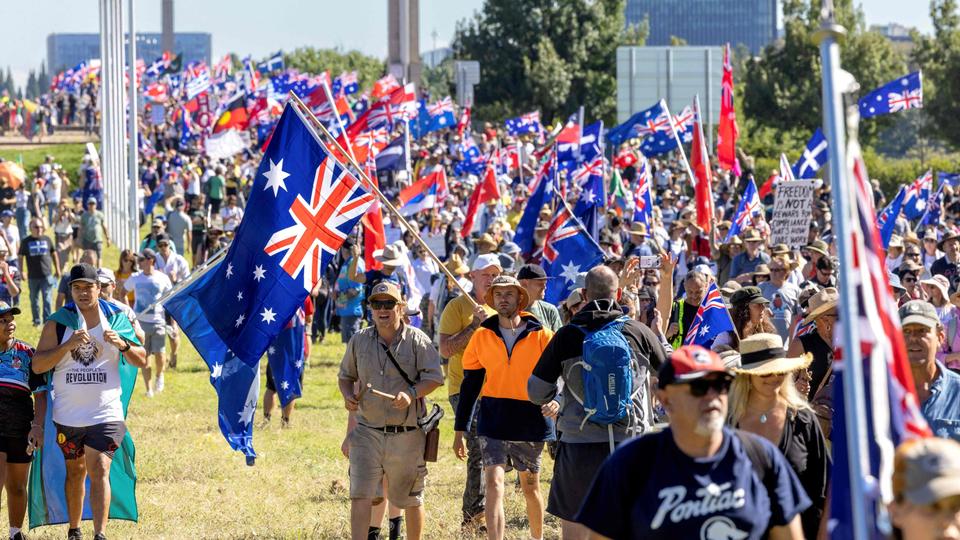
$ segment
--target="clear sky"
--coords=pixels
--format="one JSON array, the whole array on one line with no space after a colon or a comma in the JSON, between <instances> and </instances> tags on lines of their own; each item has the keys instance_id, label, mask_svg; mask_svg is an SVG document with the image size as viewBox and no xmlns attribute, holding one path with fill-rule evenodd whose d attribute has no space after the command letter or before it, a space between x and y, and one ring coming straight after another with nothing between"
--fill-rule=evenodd
<instances>
[{"instance_id":1,"label":"clear sky","mask_svg":"<svg viewBox=\"0 0 960 540\"><path fill-rule=\"evenodd\" d=\"M214 59L230 51L259 58L279 49L291 50L299 46L338 47L347 50L355 49L379 57L386 57L386 0L178 0L175 4L175 30L211 32ZM98 0L3 0L0 16L6 23L0 35L0 67L11 66L18 84L24 84L29 70L38 68L46 56L46 36L58 32L98 32ZM447 45L452 38L457 21L469 16L482 6L482 0L420 0L420 52ZM926 2L916 2L916 6L905 10L903 0L860 0L869 25L895 22L929 32L932 27ZM136 0L137 30L160 32L161 0Z\"/></svg>"}]
</instances>

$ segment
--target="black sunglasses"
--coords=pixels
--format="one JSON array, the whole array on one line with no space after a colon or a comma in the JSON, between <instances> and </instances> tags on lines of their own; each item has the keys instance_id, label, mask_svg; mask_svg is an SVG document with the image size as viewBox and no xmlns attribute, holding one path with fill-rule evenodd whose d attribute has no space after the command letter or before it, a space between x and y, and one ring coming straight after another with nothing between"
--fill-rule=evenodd
<instances>
[{"instance_id":1,"label":"black sunglasses","mask_svg":"<svg viewBox=\"0 0 960 540\"><path fill-rule=\"evenodd\" d=\"M690 392L693 397L702 397L706 395L709 390L713 390L722 395L729 393L732 383L732 378L728 377L717 377L713 378L706 378L696 379L687 383L690 388Z\"/></svg>"},{"instance_id":2,"label":"black sunglasses","mask_svg":"<svg viewBox=\"0 0 960 540\"><path fill-rule=\"evenodd\" d=\"M390 310L396 307L397 303L398 302L391 300L387 301L371 301L370 305L373 310Z\"/></svg>"}]
</instances>

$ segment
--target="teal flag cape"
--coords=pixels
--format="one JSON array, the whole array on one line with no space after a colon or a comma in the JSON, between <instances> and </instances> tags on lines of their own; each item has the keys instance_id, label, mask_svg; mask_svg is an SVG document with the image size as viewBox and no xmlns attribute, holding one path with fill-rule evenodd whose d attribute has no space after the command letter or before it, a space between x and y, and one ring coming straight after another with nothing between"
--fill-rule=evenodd
<instances>
[{"instance_id":1,"label":"teal flag cape","mask_svg":"<svg viewBox=\"0 0 960 540\"><path fill-rule=\"evenodd\" d=\"M46 415L43 447L35 452L29 478L28 495L29 527L69 523L64 487L66 474L65 461L56 441L57 431L52 419L53 405L49 402ZM138 512L135 491L137 476L135 466L135 445L128 430L113 459L110 472L110 482L112 493L109 515L111 519L138 521ZM126 314L116 305L100 299L100 308L112 329L125 339L139 345L140 343ZM122 388L122 404L125 417L138 375L138 368L128 364L121 353L119 370ZM48 318L72 330L80 329L80 316L74 304L69 303ZM84 520L92 519L89 498L90 489L88 477L82 516Z\"/></svg>"}]
</instances>

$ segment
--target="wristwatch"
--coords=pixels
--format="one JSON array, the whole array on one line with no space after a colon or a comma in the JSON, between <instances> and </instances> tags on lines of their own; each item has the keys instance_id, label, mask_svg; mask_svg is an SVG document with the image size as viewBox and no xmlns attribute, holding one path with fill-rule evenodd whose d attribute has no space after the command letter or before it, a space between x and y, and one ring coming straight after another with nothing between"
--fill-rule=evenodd
<instances>
[{"instance_id":1,"label":"wristwatch","mask_svg":"<svg viewBox=\"0 0 960 540\"><path fill-rule=\"evenodd\" d=\"M132 346L130 343L125 341L125 343L126 347L122 349L118 349L121 353L125 353L125 352L129 351Z\"/></svg>"}]
</instances>

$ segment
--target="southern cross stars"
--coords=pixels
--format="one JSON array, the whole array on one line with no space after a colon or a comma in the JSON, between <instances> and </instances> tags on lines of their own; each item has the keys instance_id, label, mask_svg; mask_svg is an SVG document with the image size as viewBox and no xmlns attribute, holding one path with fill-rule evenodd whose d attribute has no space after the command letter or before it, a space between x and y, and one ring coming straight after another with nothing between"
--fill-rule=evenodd
<instances>
[{"instance_id":1,"label":"southern cross stars","mask_svg":"<svg viewBox=\"0 0 960 540\"><path fill-rule=\"evenodd\" d=\"M228 263L226 271L226 277L228 278L232 277L233 273L233 267L232 263Z\"/></svg>"},{"instance_id":2,"label":"southern cross stars","mask_svg":"<svg viewBox=\"0 0 960 540\"><path fill-rule=\"evenodd\" d=\"M260 265L256 265L254 271L254 279L259 282L261 280L265 278L265 269Z\"/></svg>"},{"instance_id":3,"label":"southern cross stars","mask_svg":"<svg viewBox=\"0 0 960 540\"><path fill-rule=\"evenodd\" d=\"M573 263L573 260L568 263L562 265L563 270L560 275L566 279L564 280L571 282L575 282L580 270L580 266Z\"/></svg>"},{"instance_id":4,"label":"southern cross stars","mask_svg":"<svg viewBox=\"0 0 960 540\"><path fill-rule=\"evenodd\" d=\"M244 314L241 314L235 322L235 327L240 327L243 323L245 316Z\"/></svg>"},{"instance_id":5,"label":"southern cross stars","mask_svg":"<svg viewBox=\"0 0 960 540\"><path fill-rule=\"evenodd\" d=\"M270 159L270 170L262 174L267 178L267 182L263 190L271 189L272 188L276 197L280 189L287 190L284 181L284 179L290 176L290 174L282 170L283 160L282 158L278 163L274 163L272 159Z\"/></svg>"},{"instance_id":6,"label":"southern cross stars","mask_svg":"<svg viewBox=\"0 0 960 540\"><path fill-rule=\"evenodd\" d=\"M266 308L259 314L262 318L262 322L271 323L276 321L276 313L270 308Z\"/></svg>"}]
</instances>

